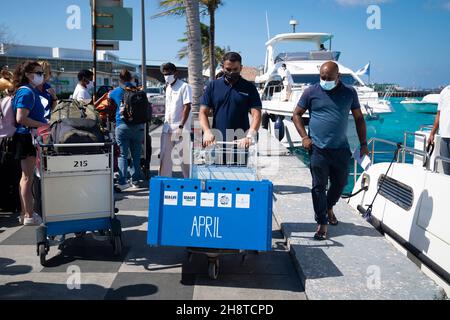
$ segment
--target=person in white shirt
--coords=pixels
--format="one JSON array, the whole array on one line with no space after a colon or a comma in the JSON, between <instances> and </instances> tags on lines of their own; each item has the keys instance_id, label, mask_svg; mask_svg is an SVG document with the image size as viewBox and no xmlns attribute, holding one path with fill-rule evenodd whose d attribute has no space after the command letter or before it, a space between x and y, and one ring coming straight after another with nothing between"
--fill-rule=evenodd
<instances>
[{"instance_id":1,"label":"person in white shirt","mask_svg":"<svg viewBox=\"0 0 450 320\"><path fill-rule=\"evenodd\" d=\"M282 66L280 69L279 73L281 76L283 80L283 85L284 87L283 92L284 102L285 102L289 101L291 96L292 90L292 86L294 82L292 76L290 72L287 68L286 64L282 64Z\"/></svg>"},{"instance_id":2,"label":"person in white shirt","mask_svg":"<svg viewBox=\"0 0 450 320\"><path fill-rule=\"evenodd\" d=\"M93 89L94 85L93 84L93 74L94 73L89 70L81 70L78 74L78 78L79 82L76 87L72 96L72 99L75 100L80 101L84 104L88 104L92 102L92 97L90 93L89 94L89 90Z\"/></svg>"},{"instance_id":3,"label":"person in white shirt","mask_svg":"<svg viewBox=\"0 0 450 320\"><path fill-rule=\"evenodd\" d=\"M190 141L191 119L192 90L190 86L182 80L178 79L176 66L171 63L162 64L161 71L164 76L166 84L166 94L165 117L161 139L160 170L160 176L165 177L172 177L174 147L177 146L176 152L182 160L181 167L184 178L189 178L189 166L188 155L183 155L185 151L189 150L188 145ZM185 142L180 144L181 140Z\"/></svg>"},{"instance_id":4,"label":"person in white shirt","mask_svg":"<svg viewBox=\"0 0 450 320\"><path fill-rule=\"evenodd\" d=\"M450 85L442 90L440 97L440 101L438 107L438 111L432 131L428 140L428 145L434 144L436 134L439 130L439 135L441 136L440 155L443 157L450 158ZM450 175L450 163L444 162L443 163L444 172L446 175Z\"/></svg>"}]
</instances>

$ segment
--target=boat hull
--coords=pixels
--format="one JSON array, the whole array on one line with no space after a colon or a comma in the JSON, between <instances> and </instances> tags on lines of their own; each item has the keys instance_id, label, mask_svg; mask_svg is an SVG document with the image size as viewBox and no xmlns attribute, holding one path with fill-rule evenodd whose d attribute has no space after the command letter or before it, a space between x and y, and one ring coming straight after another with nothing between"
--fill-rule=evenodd
<instances>
[{"instance_id":1,"label":"boat hull","mask_svg":"<svg viewBox=\"0 0 450 320\"><path fill-rule=\"evenodd\" d=\"M355 185L354 193L361 189L363 185L368 185L368 190L360 193L349 200L349 204L356 209L367 209L374 199L372 214L378 226L387 231L410 251L448 283L449 282L450 262L450 217L447 204L448 190L445 186L450 186L450 176L432 172L412 164L394 163L388 174L389 163L380 163L372 166L360 177ZM381 185L380 178L385 175L389 178ZM376 193L381 186L381 190L375 199Z\"/></svg>"},{"instance_id":2,"label":"boat hull","mask_svg":"<svg viewBox=\"0 0 450 320\"><path fill-rule=\"evenodd\" d=\"M404 107L406 111L411 112L421 113L432 114L436 114L438 110L438 105L433 103L426 103L414 102L413 102L406 101L401 103Z\"/></svg>"}]
</instances>

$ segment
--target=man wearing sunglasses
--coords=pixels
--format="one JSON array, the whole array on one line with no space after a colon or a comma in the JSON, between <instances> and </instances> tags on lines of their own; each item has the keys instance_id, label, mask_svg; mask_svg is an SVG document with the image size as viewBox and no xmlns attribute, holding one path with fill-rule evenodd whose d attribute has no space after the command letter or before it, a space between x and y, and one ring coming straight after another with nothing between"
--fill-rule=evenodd
<instances>
[{"instance_id":1,"label":"man wearing sunglasses","mask_svg":"<svg viewBox=\"0 0 450 320\"><path fill-rule=\"evenodd\" d=\"M346 85L339 80L339 67L335 62L331 61L322 64L320 72L320 83L313 85L305 90L293 114L293 121L302 139L302 146L310 152L310 168L312 176L312 195L315 217L318 227L314 239L324 241L327 237L327 230L328 224L335 225L339 224L332 209L340 198L347 183L351 153L347 137L348 118L351 111L354 118L361 147L361 155L369 155L366 139L366 126L356 90L352 87ZM309 111L310 120L309 127L309 135L306 131L302 118L306 111ZM327 192L328 180L332 182Z\"/></svg>"}]
</instances>

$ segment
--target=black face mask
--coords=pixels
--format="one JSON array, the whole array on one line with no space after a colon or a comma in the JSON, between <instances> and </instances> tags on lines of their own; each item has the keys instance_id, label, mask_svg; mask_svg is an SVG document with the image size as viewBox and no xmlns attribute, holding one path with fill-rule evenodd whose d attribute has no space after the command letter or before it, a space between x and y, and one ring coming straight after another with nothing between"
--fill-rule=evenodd
<instances>
[{"instance_id":1,"label":"black face mask","mask_svg":"<svg viewBox=\"0 0 450 320\"><path fill-rule=\"evenodd\" d=\"M225 79L230 83L234 83L238 81L240 78L240 72L225 72L224 75Z\"/></svg>"}]
</instances>

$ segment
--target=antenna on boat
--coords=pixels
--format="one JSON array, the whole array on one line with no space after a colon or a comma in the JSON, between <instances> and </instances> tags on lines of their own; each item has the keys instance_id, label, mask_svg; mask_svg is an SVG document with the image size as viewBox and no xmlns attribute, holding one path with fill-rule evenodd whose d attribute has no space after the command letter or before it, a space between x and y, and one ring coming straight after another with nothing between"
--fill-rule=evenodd
<instances>
[{"instance_id":1,"label":"antenna on boat","mask_svg":"<svg viewBox=\"0 0 450 320\"><path fill-rule=\"evenodd\" d=\"M295 20L291 15L291 19L289 23L293 28L293 33L296 33L296 26L299 24L297 20Z\"/></svg>"},{"instance_id":2,"label":"antenna on boat","mask_svg":"<svg viewBox=\"0 0 450 320\"><path fill-rule=\"evenodd\" d=\"M266 24L267 30L268 40L270 40L270 33L269 22L268 13L266 10Z\"/></svg>"}]
</instances>

